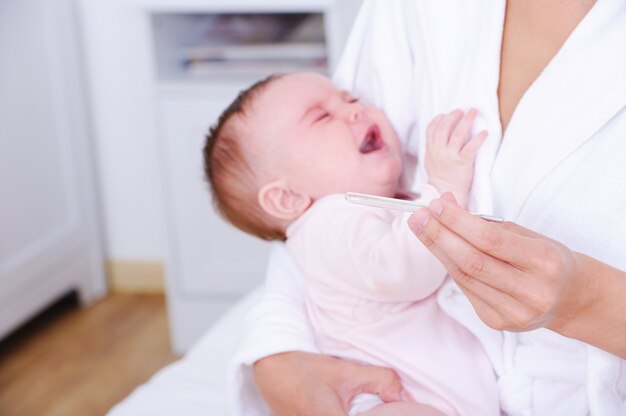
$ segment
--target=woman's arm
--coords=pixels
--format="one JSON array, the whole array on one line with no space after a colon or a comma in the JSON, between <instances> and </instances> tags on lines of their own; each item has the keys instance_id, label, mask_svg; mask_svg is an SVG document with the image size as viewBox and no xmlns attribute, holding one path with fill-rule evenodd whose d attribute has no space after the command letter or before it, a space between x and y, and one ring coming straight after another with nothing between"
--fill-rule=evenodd
<instances>
[{"instance_id":1,"label":"woman's arm","mask_svg":"<svg viewBox=\"0 0 626 416\"><path fill-rule=\"evenodd\" d=\"M626 359L626 272L614 268L581 253L574 253L577 264L577 272L581 275L580 280L587 283L580 287L587 287L590 292L587 304L573 304L568 314L567 309L551 323L547 327L567 337L578 339L596 347Z\"/></svg>"},{"instance_id":2,"label":"woman's arm","mask_svg":"<svg viewBox=\"0 0 626 416\"><path fill-rule=\"evenodd\" d=\"M403 389L398 376L392 369L362 365L328 356L303 352L289 352L268 357L254 363L254 377L264 398L277 416L308 415L322 415L335 416L346 415L348 407L353 397L364 392L378 394L384 402L406 400L410 397Z\"/></svg>"},{"instance_id":3,"label":"woman's arm","mask_svg":"<svg viewBox=\"0 0 626 416\"><path fill-rule=\"evenodd\" d=\"M472 303L477 313L486 324L495 329L513 331L526 331L541 327L549 328L567 337L578 339L626 359L626 273L579 253L573 252L562 244L513 223L494 224L477 218L459 207L451 194L445 194L442 198L433 201L428 209L420 210L410 218L409 225L417 237L443 264Z\"/></svg>"}]
</instances>

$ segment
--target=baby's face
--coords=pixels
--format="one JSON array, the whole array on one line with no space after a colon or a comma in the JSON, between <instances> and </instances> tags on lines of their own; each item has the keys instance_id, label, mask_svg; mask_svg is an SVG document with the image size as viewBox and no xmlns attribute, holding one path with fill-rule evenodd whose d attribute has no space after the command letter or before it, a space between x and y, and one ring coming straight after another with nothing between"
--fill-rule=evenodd
<instances>
[{"instance_id":1,"label":"baby's face","mask_svg":"<svg viewBox=\"0 0 626 416\"><path fill-rule=\"evenodd\" d=\"M259 154L263 162L259 162L263 180L270 181L284 178L292 189L305 193L315 199L334 193L357 192L391 196L396 192L402 167L401 148L397 135L387 118L380 110L360 102L347 93L335 87L329 79L315 73L298 73L282 77L270 83L254 100L251 111L246 117L246 124L251 136L252 158L254 164L254 154Z\"/></svg>"}]
</instances>

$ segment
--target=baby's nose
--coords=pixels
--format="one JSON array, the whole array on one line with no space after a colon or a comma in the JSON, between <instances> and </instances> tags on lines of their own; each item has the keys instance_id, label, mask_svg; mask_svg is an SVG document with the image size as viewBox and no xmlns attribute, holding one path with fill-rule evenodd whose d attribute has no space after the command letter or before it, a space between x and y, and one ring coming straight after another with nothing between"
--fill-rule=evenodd
<instances>
[{"instance_id":1,"label":"baby's nose","mask_svg":"<svg viewBox=\"0 0 626 416\"><path fill-rule=\"evenodd\" d=\"M347 112L347 117L349 121L349 122L353 123L359 120L361 116L361 110L358 108L351 107L353 108L348 108Z\"/></svg>"}]
</instances>

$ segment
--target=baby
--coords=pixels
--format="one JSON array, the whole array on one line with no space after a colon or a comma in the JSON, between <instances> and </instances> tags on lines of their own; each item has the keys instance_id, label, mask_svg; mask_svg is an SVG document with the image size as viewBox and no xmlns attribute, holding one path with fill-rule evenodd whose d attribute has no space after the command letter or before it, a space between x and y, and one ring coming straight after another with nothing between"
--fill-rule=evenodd
<instances>
[{"instance_id":1,"label":"baby","mask_svg":"<svg viewBox=\"0 0 626 416\"><path fill-rule=\"evenodd\" d=\"M445 269L414 237L406 224L407 214L375 208L355 206L345 202L343 192L358 192L391 197L400 195L399 183L402 170L402 149L394 128L383 113L337 88L325 77L308 72L269 77L242 92L220 117L216 126L211 129L204 151L205 169L217 207L225 218L242 230L266 240L284 240L305 278L307 312L321 352L346 359L394 368L414 400L386 404L376 395L360 394L351 401L349 415L499 415L496 381L491 365L477 339L439 308L434 294L446 277ZM464 205L472 182L475 156L487 133L469 134L477 111L471 110L467 114L457 111L436 117L428 126L425 165L429 179L424 186L423 199L449 191Z\"/></svg>"}]
</instances>

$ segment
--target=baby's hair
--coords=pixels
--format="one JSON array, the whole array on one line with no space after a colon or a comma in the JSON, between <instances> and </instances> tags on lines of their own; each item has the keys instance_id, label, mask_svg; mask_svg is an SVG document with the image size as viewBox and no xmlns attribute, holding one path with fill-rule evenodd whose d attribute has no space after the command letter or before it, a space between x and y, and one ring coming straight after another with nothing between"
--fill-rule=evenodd
<instances>
[{"instance_id":1,"label":"baby's hair","mask_svg":"<svg viewBox=\"0 0 626 416\"><path fill-rule=\"evenodd\" d=\"M242 129L234 125L235 118L244 117L249 109L253 98L281 75L271 75L241 92L219 117L217 123L209 129L203 151L205 175L209 183L213 198L213 202L219 213L229 222L241 230L265 240L287 240L283 228L261 208L257 196L259 188L258 180L253 172L244 152L242 144Z\"/></svg>"}]
</instances>

